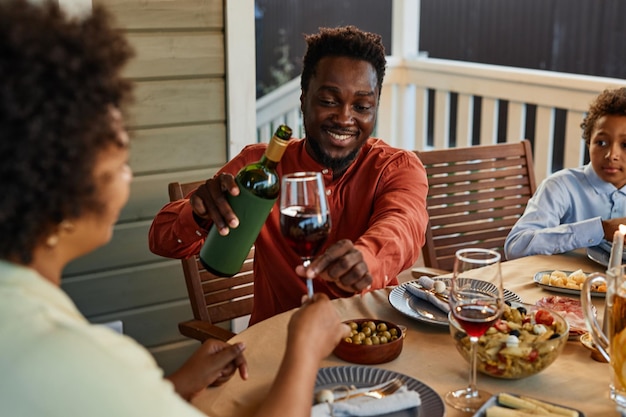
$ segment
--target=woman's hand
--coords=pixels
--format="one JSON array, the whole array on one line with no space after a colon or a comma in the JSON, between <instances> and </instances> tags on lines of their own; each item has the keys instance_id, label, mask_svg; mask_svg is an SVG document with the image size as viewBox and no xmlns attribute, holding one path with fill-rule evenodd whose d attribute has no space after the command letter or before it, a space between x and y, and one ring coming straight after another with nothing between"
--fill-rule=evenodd
<instances>
[{"instance_id":1,"label":"woman's hand","mask_svg":"<svg viewBox=\"0 0 626 417\"><path fill-rule=\"evenodd\" d=\"M177 392L184 398L189 400L209 385L218 386L229 380L238 369L243 380L248 378L247 364L243 354L245 347L243 343L239 343L232 345L216 339L209 339L185 362L181 368L168 377L173 383Z\"/></svg>"},{"instance_id":2,"label":"woman's hand","mask_svg":"<svg viewBox=\"0 0 626 417\"><path fill-rule=\"evenodd\" d=\"M348 336L350 332L349 326L341 321L337 311L330 301L327 295L317 292L310 301L305 295L303 301L303 306L293 314L288 327L288 335L287 352L305 356L317 363L331 353L342 338Z\"/></svg>"}]
</instances>

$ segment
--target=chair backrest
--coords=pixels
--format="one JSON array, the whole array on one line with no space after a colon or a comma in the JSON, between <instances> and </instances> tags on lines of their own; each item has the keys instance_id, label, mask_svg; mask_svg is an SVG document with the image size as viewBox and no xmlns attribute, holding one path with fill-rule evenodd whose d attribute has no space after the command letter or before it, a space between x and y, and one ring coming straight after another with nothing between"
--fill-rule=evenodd
<instances>
[{"instance_id":1,"label":"chair backrest","mask_svg":"<svg viewBox=\"0 0 626 417\"><path fill-rule=\"evenodd\" d=\"M226 277L213 274L204 268L197 255L181 260L189 297L195 320L203 322L200 326L193 325L193 321L179 324L179 329L183 335L200 340L204 340L209 337L214 337L224 340L236 335L229 331L224 331L222 326L214 326L215 324L227 322L233 319L251 314L253 306L254 276L253 269L254 247L252 247L239 272L234 277ZM185 197L189 193L205 182L196 180L196 182L184 183L173 182L168 185L170 201L175 201ZM208 334L199 334L199 327Z\"/></svg>"},{"instance_id":2,"label":"chair backrest","mask_svg":"<svg viewBox=\"0 0 626 417\"><path fill-rule=\"evenodd\" d=\"M455 253L458 249L465 247L478 247L498 250L502 255L505 240L512 227L524 211L528 201L537 188L533 168L531 145L527 139L517 143L507 143L426 151L415 151L426 168L429 186L427 201L427 208L430 218L423 250L424 266L449 271L453 269Z\"/></svg>"}]
</instances>

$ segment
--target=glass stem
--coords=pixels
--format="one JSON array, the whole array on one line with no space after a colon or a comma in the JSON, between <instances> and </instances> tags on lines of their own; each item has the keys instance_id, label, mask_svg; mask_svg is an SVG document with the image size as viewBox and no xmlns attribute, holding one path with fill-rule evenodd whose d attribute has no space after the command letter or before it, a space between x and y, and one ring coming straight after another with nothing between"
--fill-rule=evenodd
<instances>
[{"instance_id":1,"label":"glass stem","mask_svg":"<svg viewBox=\"0 0 626 417\"><path fill-rule=\"evenodd\" d=\"M306 280L307 288L307 294L310 300L311 298L312 300L314 293L313 285L313 281L311 278L307 278ZM303 265L305 269L306 270L311 263L311 259L307 259L303 261Z\"/></svg>"},{"instance_id":2,"label":"glass stem","mask_svg":"<svg viewBox=\"0 0 626 417\"><path fill-rule=\"evenodd\" d=\"M477 372L477 349L478 337L472 336L470 339L470 363L469 384L467 389L468 393L468 397L474 398L479 396L476 386Z\"/></svg>"}]
</instances>

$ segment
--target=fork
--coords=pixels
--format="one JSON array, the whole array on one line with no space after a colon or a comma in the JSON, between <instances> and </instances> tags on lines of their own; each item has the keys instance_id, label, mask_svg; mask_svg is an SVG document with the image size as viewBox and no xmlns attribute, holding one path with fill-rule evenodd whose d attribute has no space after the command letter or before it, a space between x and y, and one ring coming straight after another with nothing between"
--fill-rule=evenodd
<instances>
[{"instance_id":1,"label":"fork","mask_svg":"<svg viewBox=\"0 0 626 417\"><path fill-rule=\"evenodd\" d=\"M384 385L375 389L371 389L364 392L361 392L335 399L335 401L341 401L354 398L363 396L367 396L379 399L394 393L405 384L398 378L394 378L388 382Z\"/></svg>"}]
</instances>

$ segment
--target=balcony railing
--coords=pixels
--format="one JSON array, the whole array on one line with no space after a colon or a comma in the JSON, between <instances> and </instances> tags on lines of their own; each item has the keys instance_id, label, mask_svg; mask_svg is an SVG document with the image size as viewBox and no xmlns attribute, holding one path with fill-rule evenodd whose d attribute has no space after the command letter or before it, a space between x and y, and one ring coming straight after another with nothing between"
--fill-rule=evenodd
<instances>
[{"instance_id":1,"label":"balcony railing","mask_svg":"<svg viewBox=\"0 0 626 417\"><path fill-rule=\"evenodd\" d=\"M413 150L489 144L506 141L514 142L527 137L532 141L536 177L538 181L560 168L578 166L584 163L585 145L581 137L580 124L590 103L597 94L607 88L626 86L626 80L444 60L422 57L412 60L405 60L388 57L388 65L379 108L376 135L396 147ZM267 141L278 124L285 123L294 128L294 135L304 136L299 98L300 94L299 77L257 100L257 137L259 141Z\"/></svg>"}]
</instances>

